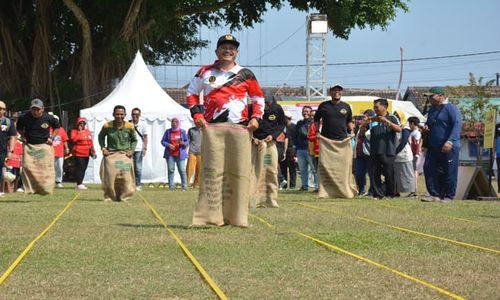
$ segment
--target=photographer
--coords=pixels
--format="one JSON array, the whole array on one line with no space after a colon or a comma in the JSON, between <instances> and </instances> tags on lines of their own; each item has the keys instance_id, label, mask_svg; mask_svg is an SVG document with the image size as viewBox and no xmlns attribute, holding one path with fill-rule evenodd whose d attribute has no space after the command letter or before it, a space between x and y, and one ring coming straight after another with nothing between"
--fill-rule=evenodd
<instances>
[{"instance_id":1,"label":"photographer","mask_svg":"<svg viewBox=\"0 0 500 300\"><path fill-rule=\"evenodd\" d=\"M394 165L394 161L396 153L397 143L396 133L401 131L398 120L394 115L387 113L388 103L387 99L376 99L374 102L374 109L376 116L369 118L369 124L361 129L363 135L366 130L370 129L370 155L372 163L374 175L374 198L381 199L386 196L391 198L395 196ZM385 179L385 190L381 177L383 175Z\"/></svg>"}]
</instances>

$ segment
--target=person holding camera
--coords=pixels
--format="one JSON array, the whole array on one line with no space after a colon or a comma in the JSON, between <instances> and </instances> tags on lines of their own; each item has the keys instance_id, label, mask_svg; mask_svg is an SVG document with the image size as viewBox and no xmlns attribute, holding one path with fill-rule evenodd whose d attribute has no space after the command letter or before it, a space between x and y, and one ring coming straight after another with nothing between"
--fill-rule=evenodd
<instances>
[{"instance_id":1,"label":"person holding camera","mask_svg":"<svg viewBox=\"0 0 500 300\"><path fill-rule=\"evenodd\" d=\"M388 112L388 99L376 99L374 102L374 110L377 115L368 119L369 123L361 129L363 134L370 128L370 155L372 163L374 175L374 198L381 199L387 197L391 198L395 196L394 160L395 160L397 146L398 146L396 133L402 130L396 117ZM383 184L381 177L383 174L385 181Z\"/></svg>"},{"instance_id":2,"label":"person holding camera","mask_svg":"<svg viewBox=\"0 0 500 300\"><path fill-rule=\"evenodd\" d=\"M174 174L176 165L181 178L182 190L187 191L187 180L185 163L188 156L186 149L189 143L189 141L185 130L181 129L179 119L173 118L171 122L171 129L166 130L160 143L165 147L164 156L167 162L168 174L168 182L170 191L175 190Z\"/></svg>"}]
</instances>

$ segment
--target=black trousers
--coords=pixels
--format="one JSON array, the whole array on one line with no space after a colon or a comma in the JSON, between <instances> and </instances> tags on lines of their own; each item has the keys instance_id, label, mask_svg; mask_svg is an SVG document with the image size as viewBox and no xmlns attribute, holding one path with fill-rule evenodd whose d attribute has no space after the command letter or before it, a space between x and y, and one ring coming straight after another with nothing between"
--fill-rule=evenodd
<instances>
[{"instance_id":1,"label":"black trousers","mask_svg":"<svg viewBox=\"0 0 500 300\"><path fill-rule=\"evenodd\" d=\"M285 160L280 162L280 170L282 174L282 175L285 179L288 178L288 172L289 174L289 180L290 178L289 184L290 188L295 188L296 186L296 165L294 160L294 156L295 156L293 151L287 150Z\"/></svg>"},{"instance_id":2,"label":"black trousers","mask_svg":"<svg viewBox=\"0 0 500 300\"><path fill-rule=\"evenodd\" d=\"M500 193L500 175L499 177L500 171L500 157L498 157L496 158L497 166L497 189Z\"/></svg>"},{"instance_id":3,"label":"black trousers","mask_svg":"<svg viewBox=\"0 0 500 300\"><path fill-rule=\"evenodd\" d=\"M371 156L374 175L374 188L373 190L374 194L373 196L377 198L381 198L385 196L390 197L394 197L395 195L394 165L395 156L389 156L385 155L373 155ZM384 184L382 181L381 175L385 176L384 177Z\"/></svg>"},{"instance_id":4,"label":"black trousers","mask_svg":"<svg viewBox=\"0 0 500 300\"><path fill-rule=\"evenodd\" d=\"M78 185L82 184L89 161L89 157L78 157L74 156L73 159L74 159L75 167L75 177L77 185Z\"/></svg>"}]
</instances>

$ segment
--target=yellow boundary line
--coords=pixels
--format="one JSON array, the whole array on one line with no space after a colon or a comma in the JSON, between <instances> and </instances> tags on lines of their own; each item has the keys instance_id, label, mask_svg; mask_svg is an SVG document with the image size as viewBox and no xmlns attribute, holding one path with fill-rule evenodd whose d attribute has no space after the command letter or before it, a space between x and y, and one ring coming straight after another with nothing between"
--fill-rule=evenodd
<instances>
[{"instance_id":1,"label":"yellow boundary line","mask_svg":"<svg viewBox=\"0 0 500 300\"><path fill-rule=\"evenodd\" d=\"M430 283L412 276L405 273L376 262L372 260L356 254L331 244L315 238L298 231L291 231L291 232L304 238L313 241L318 244L334 250L338 252L375 266L382 269L393 273L399 276L427 287L452 298L457 299L466 299L461 296L452 292L434 285ZM265 224L269 227L273 227L270 223L261 218L251 214L251 216L255 218Z\"/></svg>"},{"instance_id":2,"label":"yellow boundary line","mask_svg":"<svg viewBox=\"0 0 500 300\"><path fill-rule=\"evenodd\" d=\"M482 250L495 253L496 254L500 254L500 250L485 247L473 244L451 239L446 238L425 233L409 229L402 227L392 225L377 221L371 219L353 215L346 214L328 209L302 203L297 203L297 205L317 210L324 211L329 213L333 213L341 216L353 218L367 222L373 224L384 226L393 229L413 234L430 238L448 242L454 244L463 246Z\"/></svg>"},{"instance_id":3,"label":"yellow boundary line","mask_svg":"<svg viewBox=\"0 0 500 300\"><path fill-rule=\"evenodd\" d=\"M441 214L437 214L435 215L426 211L424 211L420 210L419 213L421 213L425 214L429 216L434 216L432 217L438 216L448 218L454 220L456 220L471 223L480 224L482 223L474 220L473 220L457 217ZM401 207L393 205L380 203L375 202L376 205L379 206L391 208L398 209L398 210L411 211L409 208Z\"/></svg>"},{"instance_id":4,"label":"yellow boundary line","mask_svg":"<svg viewBox=\"0 0 500 300\"><path fill-rule=\"evenodd\" d=\"M176 234L173 230L169 228L167 224L152 205L151 205L147 199L140 194L138 194L142 201L148 206L152 213L159 222L164 226L167 231L172 237L200 274L205 280L220 299L224 300L228 299L222 290L217 284L210 276L205 270L193 254L189 250L182 241Z\"/></svg>"},{"instance_id":5,"label":"yellow boundary line","mask_svg":"<svg viewBox=\"0 0 500 300\"><path fill-rule=\"evenodd\" d=\"M80 193L77 193L73 199L63 208L52 222L33 240L30 243L16 259L3 274L0 278L0 285L2 285L25 257L34 246L38 240L40 240L62 216L72 205L77 198L79 197Z\"/></svg>"}]
</instances>

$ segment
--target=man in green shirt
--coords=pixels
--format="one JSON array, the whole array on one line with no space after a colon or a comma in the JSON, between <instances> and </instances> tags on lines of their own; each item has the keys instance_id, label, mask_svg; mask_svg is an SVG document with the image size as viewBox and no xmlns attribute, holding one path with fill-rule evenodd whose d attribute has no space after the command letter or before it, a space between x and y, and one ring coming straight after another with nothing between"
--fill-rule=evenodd
<instances>
[{"instance_id":1,"label":"man in green shirt","mask_svg":"<svg viewBox=\"0 0 500 300\"><path fill-rule=\"evenodd\" d=\"M113 116L114 120L105 123L98 136L100 146L102 150L103 156L108 156L111 152L122 151L126 151L127 157L132 157L132 155L137 143L137 138L133 124L125 120L126 112L125 107L118 105L114 107Z\"/></svg>"},{"instance_id":2,"label":"man in green shirt","mask_svg":"<svg viewBox=\"0 0 500 300\"><path fill-rule=\"evenodd\" d=\"M133 124L125 120L126 112L125 106L118 105L113 108L113 114L114 120L105 123L102 128L98 136L100 146L102 151L103 157L100 170L100 175L104 192L104 201L122 201L126 202L134 193L136 188L135 185L132 156L137 143L136 133Z\"/></svg>"}]
</instances>

